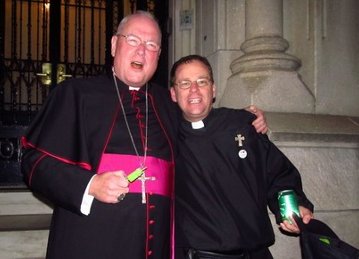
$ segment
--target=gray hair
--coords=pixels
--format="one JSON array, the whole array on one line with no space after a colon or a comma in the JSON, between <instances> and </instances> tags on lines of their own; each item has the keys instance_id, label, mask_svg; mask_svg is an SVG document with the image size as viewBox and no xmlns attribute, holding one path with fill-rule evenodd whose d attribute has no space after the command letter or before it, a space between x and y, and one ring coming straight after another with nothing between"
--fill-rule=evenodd
<instances>
[{"instance_id":1,"label":"gray hair","mask_svg":"<svg viewBox=\"0 0 359 259\"><path fill-rule=\"evenodd\" d=\"M158 22L156 18L149 12L141 10L139 10L134 13L129 15L128 15L122 19L118 26L116 33L116 35L121 34L127 22L134 17L139 16L143 16L148 18L153 21L156 25L160 34L160 41L162 37L162 33Z\"/></svg>"}]
</instances>

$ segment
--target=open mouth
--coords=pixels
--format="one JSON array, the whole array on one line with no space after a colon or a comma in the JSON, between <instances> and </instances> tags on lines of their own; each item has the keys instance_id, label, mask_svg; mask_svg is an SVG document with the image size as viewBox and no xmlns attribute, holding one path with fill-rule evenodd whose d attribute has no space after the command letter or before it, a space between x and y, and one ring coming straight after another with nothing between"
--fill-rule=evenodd
<instances>
[{"instance_id":1,"label":"open mouth","mask_svg":"<svg viewBox=\"0 0 359 259\"><path fill-rule=\"evenodd\" d=\"M189 103L192 104L196 104L200 103L201 99L200 101L200 98L192 98L194 99L189 99Z\"/></svg>"},{"instance_id":2,"label":"open mouth","mask_svg":"<svg viewBox=\"0 0 359 259\"><path fill-rule=\"evenodd\" d=\"M138 69L142 69L143 67L143 63L135 61L133 61L132 63L131 61L131 66L134 68Z\"/></svg>"}]
</instances>

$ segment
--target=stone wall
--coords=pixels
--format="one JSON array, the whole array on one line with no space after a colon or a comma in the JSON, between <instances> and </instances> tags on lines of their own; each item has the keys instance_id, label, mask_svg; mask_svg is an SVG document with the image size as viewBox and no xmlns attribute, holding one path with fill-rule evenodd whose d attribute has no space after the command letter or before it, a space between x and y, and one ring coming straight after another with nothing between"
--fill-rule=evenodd
<instances>
[{"instance_id":1,"label":"stone wall","mask_svg":"<svg viewBox=\"0 0 359 259\"><path fill-rule=\"evenodd\" d=\"M359 247L359 190L358 186L359 180L359 117L354 117L319 115L272 113L267 114L269 125L273 125L268 136L294 164L301 173L304 191L315 206L315 218L321 220L331 227L341 239L356 247ZM279 232L273 218L273 226L276 231L276 242L271 250L276 259L295 259L300 258L299 238L295 237L289 237Z\"/></svg>"}]
</instances>

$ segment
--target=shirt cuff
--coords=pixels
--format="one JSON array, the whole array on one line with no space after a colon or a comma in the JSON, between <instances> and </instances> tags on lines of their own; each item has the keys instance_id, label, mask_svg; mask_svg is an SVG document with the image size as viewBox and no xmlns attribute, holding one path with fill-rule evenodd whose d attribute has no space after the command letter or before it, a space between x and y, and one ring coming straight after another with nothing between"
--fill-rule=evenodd
<instances>
[{"instance_id":1,"label":"shirt cuff","mask_svg":"<svg viewBox=\"0 0 359 259\"><path fill-rule=\"evenodd\" d=\"M93 179L96 175L94 175L90 180L85 190L82 201L80 210L82 214L87 215L89 215L91 210L91 207L93 202L94 196L88 194L90 186L91 183Z\"/></svg>"}]
</instances>

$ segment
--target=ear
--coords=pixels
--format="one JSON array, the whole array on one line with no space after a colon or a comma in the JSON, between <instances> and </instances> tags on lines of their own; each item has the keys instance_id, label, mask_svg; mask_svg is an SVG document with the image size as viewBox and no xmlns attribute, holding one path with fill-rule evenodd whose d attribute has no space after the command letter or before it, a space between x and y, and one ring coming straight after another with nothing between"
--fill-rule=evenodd
<instances>
[{"instance_id":1,"label":"ear","mask_svg":"<svg viewBox=\"0 0 359 259\"><path fill-rule=\"evenodd\" d=\"M162 51L161 47L158 52L157 60L158 59L159 60L160 59L161 49Z\"/></svg>"},{"instance_id":2,"label":"ear","mask_svg":"<svg viewBox=\"0 0 359 259\"><path fill-rule=\"evenodd\" d=\"M217 97L216 96L216 87L214 83L212 87L213 94L213 98Z\"/></svg>"},{"instance_id":3,"label":"ear","mask_svg":"<svg viewBox=\"0 0 359 259\"><path fill-rule=\"evenodd\" d=\"M170 92L172 101L177 103L176 92L174 88L175 87L170 87Z\"/></svg>"},{"instance_id":4,"label":"ear","mask_svg":"<svg viewBox=\"0 0 359 259\"><path fill-rule=\"evenodd\" d=\"M118 37L114 35L113 37L112 35L111 44L111 54L113 58L115 55L117 45L117 41Z\"/></svg>"}]
</instances>

